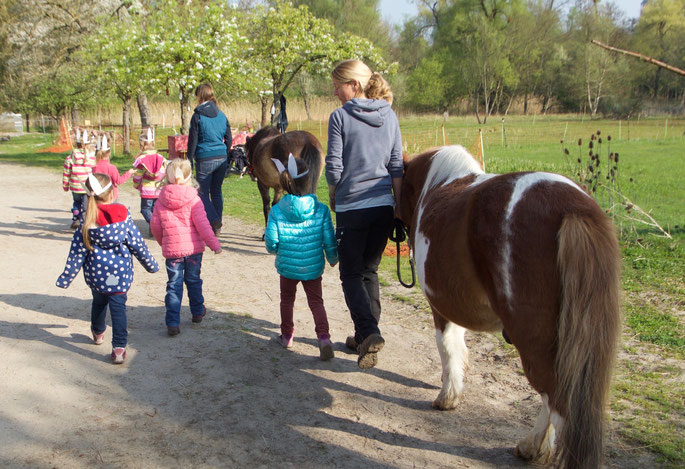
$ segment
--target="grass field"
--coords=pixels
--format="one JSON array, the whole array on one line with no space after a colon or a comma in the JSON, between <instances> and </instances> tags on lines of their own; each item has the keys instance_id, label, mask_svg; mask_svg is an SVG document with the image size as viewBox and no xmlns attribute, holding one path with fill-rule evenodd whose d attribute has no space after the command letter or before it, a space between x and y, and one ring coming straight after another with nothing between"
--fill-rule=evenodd
<instances>
[{"instance_id":1,"label":"grass field","mask_svg":"<svg viewBox=\"0 0 685 469\"><path fill-rule=\"evenodd\" d=\"M493 120L482 130L486 165L489 172L541 170L561 173L572 177L577 169L576 161L578 157L586 165L589 137L599 129L604 142L599 152L604 172L609 150L607 135L611 135L611 151L620 155L619 173L615 183L630 201L648 213L672 238L667 238L656 228L633 221L625 211L617 210L616 221L620 228L623 259L623 278L625 323L621 358L617 367L612 404L613 430L623 437L627 448L658 453L665 467L682 467L685 463L685 387L683 383L685 356L685 159L685 119L632 119L629 123L612 120L589 121L577 116L529 117L507 117L502 133L502 120ZM412 118L401 121L406 152L416 153L443 141L443 125L445 126L444 141L470 147L479 133L471 118L450 118L446 123L440 118ZM64 154L36 153L47 144L45 136L32 134L0 143L0 161L61 169ZM249 179L230 176L224 184L225 213L252 223L262 225L261 201L255 184ZM385 258L382 265L382 283L395 283L395 259ZM320 135L325 146L325 126L320 121L298 123L299 127ZM417 288L395 299L423 305ZM117 155L113 160L121 169L128 168L131 158ZM322 177L318 192L319 198L327 202L327 190ZM607 208L608 201L600 189L597 194L599 203ZM159 132L158 142L163 149L166 131ZM569 158L564 157L563 148L569 149Z\"/></svg>"}]
</instances>

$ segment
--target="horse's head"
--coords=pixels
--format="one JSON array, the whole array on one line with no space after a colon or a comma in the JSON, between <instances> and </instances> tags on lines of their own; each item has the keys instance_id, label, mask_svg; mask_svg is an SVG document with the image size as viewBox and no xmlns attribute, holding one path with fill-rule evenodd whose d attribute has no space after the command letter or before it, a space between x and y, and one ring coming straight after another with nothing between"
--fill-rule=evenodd
<instances>
[{"instance_id":1,"label":"horse's head","mask_svg":"<svg viewBox=\"0 0 685 469\"><path fill-rule=\"evenodd\" d=\"M253 136L246 139L245 147L246 155L249 161L252 161L252 156L256 147L263 139L279 135L280 131L276 127L272 126L266 126L257 131Z\"/></svg>"},{"instance_id":2,"label":"horse's head","mask_svg":"<svg viewBox=\"0 0 685 469\"><path fill-rule=\"evenodd\" d=\"M414 215L419 198L421 194L426 175L430 167L430 158L438 151L434 149L415 156L404 156L404 171L400 201L400 209L397 216L408 228L414 224Z\"/></svg>"},{"instance_id":3,"label":"horse's head","mask_svg":"<svg viewBox=\"0 0 685 469\"><path fill-rule=\"evenodd\" d=\"M431 149L412 158L405 158L405 165L400 204L398 216L406 226L411 226L415 224L415 211L420 200L425 192L435 186L471 176L475 174L483 173L478 163L463 147L457 145Z\"/></svg>"}]
</instances>

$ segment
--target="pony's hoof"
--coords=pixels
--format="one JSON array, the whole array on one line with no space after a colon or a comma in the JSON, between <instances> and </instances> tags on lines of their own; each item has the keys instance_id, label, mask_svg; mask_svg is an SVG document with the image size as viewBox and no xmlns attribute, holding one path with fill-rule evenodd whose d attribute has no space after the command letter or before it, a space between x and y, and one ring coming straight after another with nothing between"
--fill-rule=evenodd
<instances>
[{"instance_id":1,"label":"pony's hoof","mask_svg":"<svg viewBox=\"0 0 685 469\"><path fill-rule=\"evenodd\" d=\"M450 399L443 397L441 393L437 398L433 401L432 406L434 409L446 411L447 410L451 410L456 408L458 404L458 400L455 398Z\"/></svg>"},{"instance_id":2,"label":"pony's hoof","mask_svg":"<svg viewBox=\"0 0 685 469\"><path fill-rule=\"evenodd\" d=\"M514 454L519 458L537 465L547 465L552 462L554 455L550 448L542 449L544 448L535 448L535 445L528 440L523 440L518 444L514 450Z\"/></svg>"}]
</instances>

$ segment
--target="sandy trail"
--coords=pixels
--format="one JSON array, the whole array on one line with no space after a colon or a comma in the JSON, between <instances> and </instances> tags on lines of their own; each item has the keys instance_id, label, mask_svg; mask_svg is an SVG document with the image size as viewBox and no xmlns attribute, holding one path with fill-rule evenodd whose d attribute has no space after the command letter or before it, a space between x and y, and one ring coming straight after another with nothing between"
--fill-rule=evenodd
<instances>
[{"instance_id":1,"label":"sandy trail","mask_svg":"<svg viewBox=\"0 0 685 469\"><path fill-rule=\"evenodd\" d=\"M138 263L128 302L129 347L126 364L114 367L109 360L111 330L108 326L104 345L93 345L89 331L90 292L80 274L67 291L53 285L63 268L72 234L69 229L71 196L61 191L61 174L52 171L2 163L0 239L2 243L0 301L0 467L72 468L257 467L429 468L440 467L529 467L513 456L513 447L535 422L540 402L523 377L515 354L506 351L493 336L466 334L472 357L462 404L453 412L437 412L429 405L439 391L440 367L430 314L389 299L392 287L384 288L381 330L387 342L376 368L363 373L356 367L356 356L346 353L343 341L352 328L335 268L326 267L323 290L337 357L330 362L319 362L313 322L300 287L296 307L296 336L293 351L284 350L272 340L278 333L278 277L259 237L262 229L225 217L221 240L225 251L218 256L206 251L202 271L208 315L200 325L192 324L185 297L180 336L168 338L164 322L165 271L149 275ZM137 194L128 185L121 190L120 201L130 207L135 221L143 227ZM610 466L628 467L640 464L612 448ZM159 262L163 262L160 248L153 240L147 242Z\"/></svg>"}]
</instances>

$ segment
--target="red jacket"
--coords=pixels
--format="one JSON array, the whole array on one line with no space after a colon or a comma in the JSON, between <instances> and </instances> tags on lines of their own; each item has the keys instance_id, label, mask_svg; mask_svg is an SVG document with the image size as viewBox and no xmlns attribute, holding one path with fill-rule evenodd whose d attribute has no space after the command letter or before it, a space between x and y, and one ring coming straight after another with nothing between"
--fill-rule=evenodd
<instances>
[{"instance_id":1,"label":"red jacket","mask_svg":"<svg viewBox=\"0 0 685 469\"><path fill-rule=\"evenodd\" d=\"M220 249L220 244L207 218L204 206L194 187L184 185L168 184L162 188L154 209L150 225L153 235L162 248L163 256L168 259L185 257L203 252L206 244L214 251Z\"/></svg>"}]
</instances>

